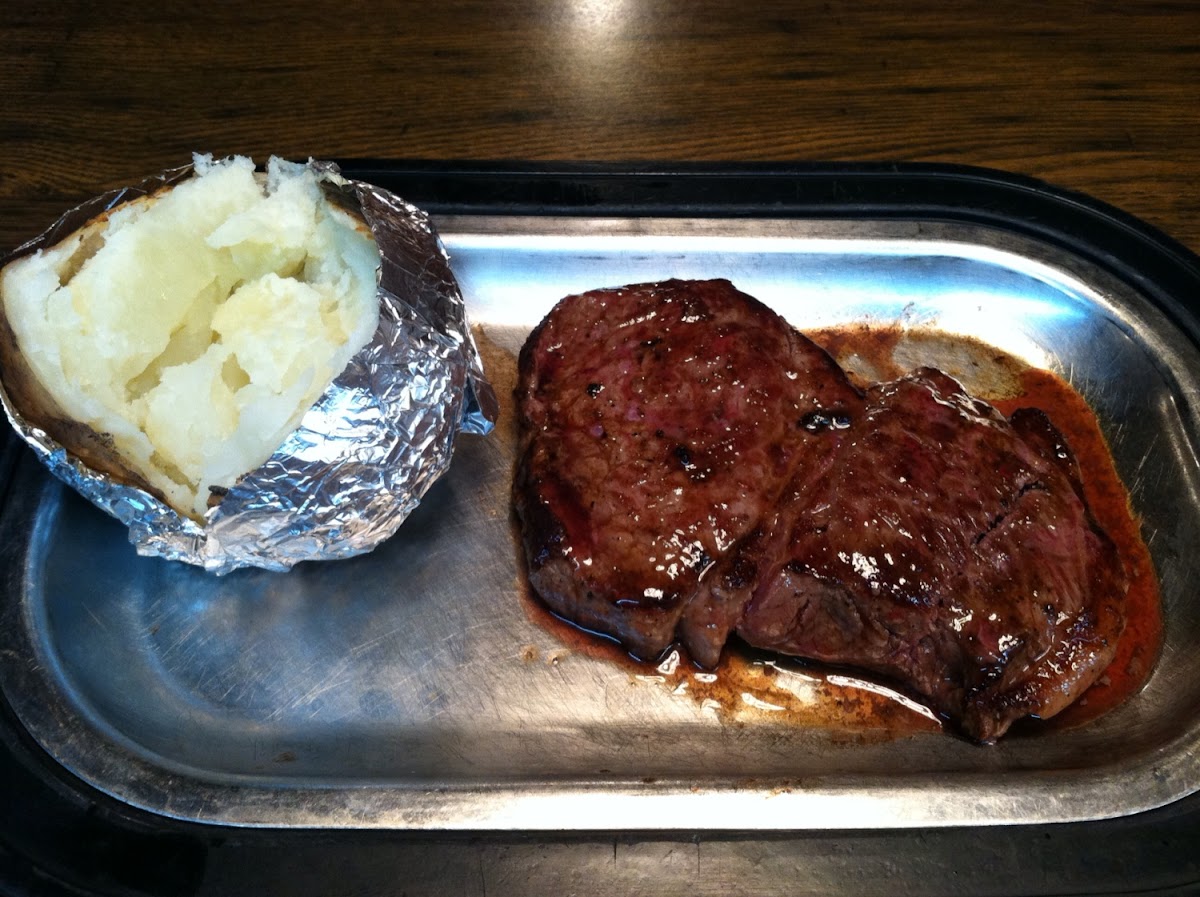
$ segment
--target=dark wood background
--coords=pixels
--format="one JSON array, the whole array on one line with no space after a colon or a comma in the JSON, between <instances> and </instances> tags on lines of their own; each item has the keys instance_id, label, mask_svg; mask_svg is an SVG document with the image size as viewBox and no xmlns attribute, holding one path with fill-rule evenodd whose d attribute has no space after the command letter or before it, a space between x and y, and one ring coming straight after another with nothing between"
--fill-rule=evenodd
<instances>
[{"instance_id":1,"label":"dark wood background","mask_svg":"<svg viewBox=\"0 0 1200 897\"><path fill-rule=\"evenodd\" d=\"M322 0L305 4L8 0L0 5L0 254L42 231L62 210L96 193L187 162L193 151L328 158L372 157L432 160L765 161L896 160L980 165L1031 175L1121 207L1200 253L1200 2L924 2L881 0L814 2L651 0L440 0L392 4ZM135 883L165 880L182 894L204 879L203 894L243 893L248 879L265 895L308 884L289 893L419 894L634 893L940 894L1171 890L1194 880L1197 823L1190 807L1124 821L1004 831L983 839L967 831L781 834L765 840L562 836L548 845L521 838L300 837L275 841L249 833L221 838L150 864L139 842L89 840L89 827L30 835L80 852L98 880L123 869Z\"/></svg>"},{"instance_id":2,"label":"dark wood background","mask_svg":"<svg viewBox=\"0 0 1200 897\"><path fill-rule=\"evenodd\" d=\"M52 3L11 0L0 13L0 247L7 249L42 230L66 205L189 159L192 150L284 156L558 160L920 160L989 166L1032 175L1118 205L1200 251L1200 4L1192 2L1059 3L761 2L704 3L693 0L432 0L421 3L316 2L305 4L233 3Z\"/></svg>"}]
</instances>

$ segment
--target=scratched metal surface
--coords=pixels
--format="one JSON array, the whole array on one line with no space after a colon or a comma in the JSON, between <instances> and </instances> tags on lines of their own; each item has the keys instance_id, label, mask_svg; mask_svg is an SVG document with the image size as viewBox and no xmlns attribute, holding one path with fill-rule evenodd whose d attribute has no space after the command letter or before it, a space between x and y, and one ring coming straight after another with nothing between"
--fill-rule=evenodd
<instances>
[{"instance_id":1,"label":"scratched metal surface","mask_svg":"<svg viewBox=\"0 0 1200 897\"><path fill-rule=\"evenodd\" d=\"M1200 605L1193 596L1200 558L1196 415L1200 361L1195 346L1138 291L1073 257L1003 231L930 222L728 221L480 217L438 222L500 385L524 336L559 297L572 291L666 277L727 277L804 328L872 318L976 336L1019 357L1064 372L1095 408L1131 491L1161 578L1167 625L1163 655L1147 687L1125 706L1080 729L1006 740L987 750L934 731L883 740L779 719L750 695L737 714L678 692L670 678L574 650L526 608L509 503L514 431L502 423L490 437L461 439L453 467L395 537L366 558L300 567L286 574L244 570L219 579L189 567L135 556L119 526L49 479L25 457L0 517L0 562L7 573L0 608L0 688L32 736L65 768L121 801L169 817L246 826L541 830L862 828L1062 821L1118 816L1171 802L1200 788Z\"/></svg>"}]
</instances>

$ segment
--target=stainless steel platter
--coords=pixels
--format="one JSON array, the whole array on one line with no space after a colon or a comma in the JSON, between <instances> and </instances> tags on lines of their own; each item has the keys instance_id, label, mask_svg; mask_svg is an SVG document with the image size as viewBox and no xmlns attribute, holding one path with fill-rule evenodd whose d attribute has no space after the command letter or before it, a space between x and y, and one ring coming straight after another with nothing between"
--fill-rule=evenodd
<instances>
[{"instance_id":1,"label":"stainless steel platter","mask_svg":"<svg viewBox=\"0 0 1200 897\"><path fill-rule=\"evenodd\" d=\"M1122 706L1085 726L1018 735L985 749L928 728L892 737L839 724L801 725L758 693L722 702L696 699L673 671L622 664L564 639L528 603L508 500L515 438L510 418L486 438L462 437L451 469L392 540L362 559L301 566L286 574L244 570L219 579L187 566L135 556L123 530L22 458L0 516L4 589L0 611L0 687L21 723L53 759L85 782L127 804L177 819L245 826L503 830L784 830L1038 823L1122 816L1175 801L1200 789L1200 546L1199 420L1200 351L1137 287L1060 248L1000 228L914 219L905 221L463 216L438 220L494 383L503 391L524 336L561 296L574 291L669 277L726 277L804 329L865 321L971 336L1067 377L1095 409L1138 514L1161 581L1165 626L1163 652L1145 688ZM784 686L799 700L823 701L814 678L794 669ZM952 367L953 360L930 356L921 362Z\"/></svg>"}]
</instances>

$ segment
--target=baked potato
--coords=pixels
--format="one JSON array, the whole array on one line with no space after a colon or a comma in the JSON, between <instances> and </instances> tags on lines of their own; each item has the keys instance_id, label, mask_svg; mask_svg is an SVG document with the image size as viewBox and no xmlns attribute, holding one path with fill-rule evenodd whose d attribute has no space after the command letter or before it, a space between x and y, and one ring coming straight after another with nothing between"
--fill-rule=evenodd
<instances>
[{"instance_id":1,"label":"baked potato","mask_svg":"<svg viewBox=\"0 0 1200 897\"><path fill-rule=\"evenodd\" d=\"M291 457L304 449L283 445L349 362L377 336L382 308L396 298L380 287L381 251L370 223L335 171L273 159L261 173L247 157L220 160L198 155L190 172L164 178L164 186L137 194L31 251L19 251L0 271L0 362L7 409L19 429L38 430L85 472L146 493L195 526L182 525L196 539L221 519L220 508L232 489L282 450ZM421 253L440 254L440 245L417 212L389 195L376 209L376 215L400 214L389 230L416 229ZM442 364L459 348L468 369L482 375L464 321L426 340ZM456 430L465 379L460 370L446 375L445 401L455 404L448 424ZM402 360L405 340L385 339L374 363ZM271 499L286 516L311 498L292 501L275 489ZM299 553L322 555L321 532ZM120 517L137 516L106 499L101 506ZM298 528L294 518L269 524L270 532ZM405 332L432 318L417 311ZM447 277L461 316L461 300L445 265ZM228 564L218 558L204 564L223 570ZM78 487L74 474L55 470ZM412 268L409 259L392 268ZM338 534L338 523L322 532Z\"/></svg>"}]
</instances>

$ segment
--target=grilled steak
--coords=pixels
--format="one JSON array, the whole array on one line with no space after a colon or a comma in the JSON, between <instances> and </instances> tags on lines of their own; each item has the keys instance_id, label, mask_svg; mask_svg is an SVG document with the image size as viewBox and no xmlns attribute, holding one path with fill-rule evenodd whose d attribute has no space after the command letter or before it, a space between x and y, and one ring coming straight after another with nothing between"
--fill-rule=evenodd
<instances>
[{"instance_id":1,"label":"grilled steak","mask_svg":"<svg viewBox=\"0 0 1200 897\"><path fill-rule=\"evenodd\" d=\"M816 469L835 446L838 430L813 421L845 421L862 399L830 357L763 305L724 281L664 283L590 292L562 301L530 337L519 358L518 408L524 432L513 498L523 526L531 584L551 609L582 626L614 636L638 656L651 659L672 643L681 616L705 572L725 558L772 509L800 462Z\"/></svg>"},{"instance_id":2,"label":"grilled steak","mask_svg":"<svg viewBox=\"0 0 1200 897\"><path fill-rule=\"evenodd\" d=\"M791 496L763 553L769 559L736 630L749 644L813 659L857 666L900 680L979 741L993 741L1016 719L1034 713L1045 717L1063 708L1109 664L1122 626L1123 571L1111 543L1089 522L1069 452L1043 413L1020 411L1011 423L987 404L967 396L956 382L940 372L924 369L909 378L870 387L860 425L817 487Z\"/></svg>"},{"instance_id":3,"label":"grilled steak","mask_svg":"<svg viewBox=\"0 0 1200 897\"><path fill-rule=\"evenodd\" d=\"M531 584L551 609L582 626L614 636L638 656L651 658L678 639L700 665L713 666L733 632L752 645L826 662L854 665L897 680L978 741L993 741L1022 715L1052 716L1076 698L1109 663L1124 623L1125 573L1110 541L1089 518L1073 459L1060 435L1040 411L1019 411L1010 420L932 368L860 392L828 355L760 303L723 281L671 282L589 292L563 300L531 336L521 355L518 400L524 435L513 497L523 528Z\"/></svg>"}]
</instances>

